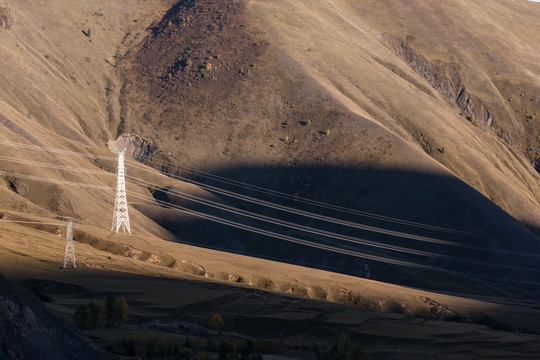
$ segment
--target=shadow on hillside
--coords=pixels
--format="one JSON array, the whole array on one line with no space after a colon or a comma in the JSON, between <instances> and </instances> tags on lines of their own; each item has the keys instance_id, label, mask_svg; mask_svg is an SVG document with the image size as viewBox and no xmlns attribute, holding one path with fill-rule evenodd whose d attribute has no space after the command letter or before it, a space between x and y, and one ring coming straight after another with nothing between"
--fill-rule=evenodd
<instances>
[{"instance_id":1,"label":"shadow on hillside","mask_svg":"<svg viewBox=\"0 0 540 360\"><path fill-rule=\"evenodd\" d=\"M517 291L523 294L538 291L535 281L540 269L538 258L540 243L538 237L488 199L457 178L404 171L327 167L246 167L222 170L206 176L181 172L180 174L206 184L302 211L330 217L337 220L328 221L263 206L215 193L229 204L242 209L308 227L348 236L348 240L341 240L267 223L192 202L167 194L167 201L232 221L288 236L332 249L321 249L246 231L170 210L145 214L176 235L179 242L332 271L405 285L444 291L454 291L472 293L496 293L493 289ZM361 224L364 228L357 228L338 223L345 221ZM331 205L326 207L303 199L319 201ZM337 209L331 206L345 207L359 213ZM257 184L258 188L236 183ZM339 254L342 249L354 255ZM263 191L261 188L274 190L281 193ZM400 232L399 237L387 231ZM379 230L365 229L366 225Z\"/></svg>"}]
</instances>

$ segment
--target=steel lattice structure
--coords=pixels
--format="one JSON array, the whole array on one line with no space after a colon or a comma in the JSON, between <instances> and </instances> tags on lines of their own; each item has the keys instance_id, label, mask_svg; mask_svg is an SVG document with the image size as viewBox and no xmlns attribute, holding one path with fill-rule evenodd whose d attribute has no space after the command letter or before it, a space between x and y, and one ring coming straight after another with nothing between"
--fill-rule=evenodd
<instances>
[{"instance_id":1,"label":"steel lattice structure","mask_svg":"<svg viewBox=\"0 0 540 360\"><path fill-rule=\"evenodd\" d=\"M72 260L73 267L76 268L75 254L73 240L72 224L72 220L68 219L66 234L66 240L65 255L64 259L63 268L66 268L69 261Z\"/></svg>"},{"instance_id":2,"label":"steel lattice structure","mask_svg":"<svg viewBox=\"0 0 540 360\"><path fill-rule=\"evenodd\" d=\"M117 233L120 228L125 232L131 233L130 229L130 225L127 202L126 192L125 185L125 174L124 159L125 149L117 153L118 155L117 186L116 196L111 231L114 231L115 227Z\"/></svg>"}]
</instances>

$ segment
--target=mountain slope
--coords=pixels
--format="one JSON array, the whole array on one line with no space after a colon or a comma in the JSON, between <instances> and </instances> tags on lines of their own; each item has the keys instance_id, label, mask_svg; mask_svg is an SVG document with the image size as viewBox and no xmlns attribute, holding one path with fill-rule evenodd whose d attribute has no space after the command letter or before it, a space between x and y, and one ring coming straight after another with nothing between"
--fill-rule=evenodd
<instances>
[{"instance_id":1,"label":"mountain slope","mask_svg":"<svg viewBox=\"0 0 540 360\"><path fill-rule=\"evenodd\" d=\"M401 18L391 12L402 7L421 6L415 2L396 2L395 8L385 4L336 1L222 3L208 0L177 3L156 23L141 44L130 49L121 64L125 86L122 93L129 108L122 131L144 134L161 148L170 150L185 168L195 168L302 197L387 216L474 233L474 237L436 234L408 227L399 229L417 234L443 237L465 248L457 249L382 237L378 234L350 231L346 234L429 251L473 264L481 253L470 252L470 246L487 250L487 262L503 268L487 270L461 263L429 259L442 268L478 273L492 280L508 274L504 267L527 264L523 277L534 281L539 242L533 231L538 227L538 175L524 155L524 144L501 136L499 129L515 127L515 139L524 139L518 120L506 119L506 113L486 101L472 77L473 71L483 71L488 65L447 58L438 59L413 44L415 38L427 38L430 23L422 19L442 14L457 19L464 15L452 5L423 7L412 19L423 25L407 38L399 25L389 26L381 18ZM332 259L331 255L291 249L287 244L278 248L258 245L261 239L232 232L227 238L227 249L311 264L322 264L354 274L362 274L354 261ZM162 223L184 239L211 246L222 246L224 241L205 234ZM479 21L495 21L507 11L521 11L526 6L537 12L537 4L522 4L479 14ZM450 38L448 43L464 47L463 53L487 36L480 26L470 26L476 40L461 44ZM395 281L398 271L367 261L380 279ZM352 216L347 219L391 228L395 225ZM339 227L294 218L306 225L341 231ZM501 251L517 251L516 256L502 260L495 254ZM428 259L394 253L399 259L413 259L423 264ZM511 75L534 88L534 79L523 78L518 73ZM527 58L522 61L533 72L536 66ZM159 159L152 166L168 166L166 160ZM331 216L350 216L328 212ZM372 249L368 252L389 255ZM441 33L452 28L440 27ZM511 60L505 56L501 64Z\"/></svg>"},{"instance_id":2,"label":"mountain slope","mask_svg":"<svg viewBox=\"0 0 540 360\"><path fill-rule=\"evenodd\" d=\"M393 0L387 2L346 0L203 0L87 1L83 4L65 0L0 2L0 52L2 56L0 98L0 272L51 297L47 306L69 323L76 307L114 292L124 292L137 319L184 316L193 303L205 308L197 316L203 319L225 291L236 304L229 316L242 312L245 298L266 318L267 300L253 288L362 307L363 311L398 311L385 318L392 331L366 320L358 323L348 318L349 308L341 308L341 317L365 339L387 343L413 328L426 330L419 336L434 349L452 328L466 347L485 346L484 338L470 342L471 330L459 322L435 330L421 320L410 322L409 316L462 319L501 329L537 333L540 258L540 196L537 170L540 54L538 48L540 4L519 0L493 2ZM127 189L133 236L111 232L117 150L127 148ZM65 217L73 217L78 269L60 270L65 242ZM535 340L515 333L511 354L519 352L523 341L534 358ZM328 318L332 331L342 332L343 320L334 323ZM286 299L287 306L295 307L299 299ZM182 296L170 296L170 283ZM401 334L394 326L407 322ZM313 315L316 323L328 313Z\"/></svg>"},{"instance_id":3,"label":"mountain slope","mask_svg":"<svg viewBox=\"0 0 540 360\"><path fill-rule=\"evenodd\" d=\"M123 3L95 1L75 6L59 0L46 5L22 1L4 8L11 25L0 30L6 85L0 89L2 134L3 210L51 217L71 216L96 229L109 224L114 190L115 157L104 145L118 136L133 157L153 167L201 181L196 187L152 173L130 161L127 173L140 179L128 184L135 231L150 239L163 238L329 269L350 274L440 290L536 293L540 242L535 233L540 226L538 175L529 161L535 159L533 138L525 127L536 129L538 54L533 47L538 4L514 1L482 7L463 2L461 7L436 2L396 1L386 4L340 0L314 1L152 1ZM281 235L279 240L204 221L192 215L174 216L157 205L155 198L179 205L189 205L208 214ZM284 227L177 198L179 189L295 225ZM299 211L332 217L331 221L251 204L224 194L223 190L242 191ZM289 194L286 198L213 180L185 168L196 169ZM481 57L477 50L490 55L504 45L512 55ZM520 26L505 19L520 13L525 19ZM333 210L302 200L307 198L332 204ZM525 95L513 98L513 80ZM357 226L345 226L335 220L354 222ZM141 184L141 176L158 188ZM467 33L459 25L468 21Z\"/></svg>"}]
</instances>

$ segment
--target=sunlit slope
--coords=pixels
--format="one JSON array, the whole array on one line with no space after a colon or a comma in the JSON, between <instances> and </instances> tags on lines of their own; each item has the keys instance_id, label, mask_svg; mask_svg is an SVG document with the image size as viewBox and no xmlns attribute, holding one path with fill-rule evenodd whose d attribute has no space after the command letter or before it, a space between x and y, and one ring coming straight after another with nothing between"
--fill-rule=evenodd
<instances>
[{"instance_id":1,"label":"sunlit slope","mask_svg":"<svg viewBox=\"0 0 540 360\"><path fill-rule=\"evenodd\" d=\"M3 121L3 125L14 130L39 131L40 135L58 134L80 142L101 141L114 135L119 121L120 106L113 96L118 86L114 74L115 59L122 47L122 41L130 41L124 35L137 24L132 20L144 20L141 16L155 8L155 4L132 1L118 4L104 1L93 1L77 4L67 1L52 1L45 3L29 1L18 1L9 4L9 13L12 20L12 28L0 30L2 58L2 74L4 81L0 90Z\"/></svg>"},{"instance_id":2,"label":"sunlit slope","mask_svg":"<svg viewBox=\"0 0 540 360\"><path fill-rule=\"evenodd\" d=\"M105 147L106 140L115 138L120 119L121 107L117 96L119 85L115 74L116 60L125 45L134 39L126 35L131 31L135 34L138 26L146 26L148 14L162 6L156 2L139 3L135 1L119 3L92 0L79 5L68 1L52 1L45 4L29 0L0 5L8 15L11 27L0 28L0 45L2 56L1 74L3 81L0 91L0 133L2 193L2 209L52 217L61 216L75 217L75 221L96 225L110 224L116 183L114 176L116 170L115 155ZM153 231L146 218L133 210L134 227L139 231L167 235L155 225ZM128 188L135 193L150 195L146 189L128 184Z\"/></svg>"},{"instance_id":3,"label":"sunlit slope","mask_svg":"<svg viewBox=\"0 0 540 360\"><path fill-rule=\"evenodd\" d=\"M171 154L173 158L152 162L152 166L165 167L193 175L197 180L282 203L282 199L247 189L241 184L229 185L188 169L196 169L291 195L286 204L386 229L399 229L416 236L443 237L451 246L399 236L346 229L334 223L293 216L293 220L301 225L370 240L367 246L317 237L318 242L360 252L361 261L282 242L277 247L265 237L209 225L203 220L191 226L149 213L150 217L186 241L253 255L330 268L362 276L367 264L382 281L425 281L431 284L414 285L445 287L444 282L394 267L388 268L384 263L402 260L478 276L488 281L504 278L506 284L516 284L509 269L526 272L516 276L524 282L534 284L539 243L534 231L538 223L537 174L521 151L479 120L486 108L470 88L458 68L430 65L430 58L415 54L398 35L380 30L375 19L387 6L370 2L373 14L341 1L269 2L227 2L209 0L177 4L155 22L140 42L129 49L119 66L125 85L121 93L128 106L123 131L140 135ZM298 198L307 198L387 217L458 230L468 233L435 234L423 228L395 225L383 220L329 211L298 203ZM234 205L289 221L291 215L231 199ZM258 224L266 229L312 240L311 234L273 223ZM424 64L429 76L420 76L408 61ZM469 107L460 108L459 95L467 93ZM388 245L408 248L389 252ZM491 120L503 116L491 109ZM459 94L452 101L452 88ZM384 261L368 262L375 256ZM475 69L462 69L472 75Z\"/></svg>"},{"instance_id":4,"label":"sunlit slope","mask_svg":"<svg viewBox=\"0 0 540 360\"><path fill-rule=\"evenodd\" d=\"M254 1L249 5L252 13L280 49L306 70L309 75L349 109L390 132L417 149L421 149L439 163L431 162L413 150L400 154L408 160L383 165L390 167L420 168L429 172L451 172L465 181L524 223L537 227L539 215L538 198L538 175L523 155L528 145L523 140L529 132L500 93L510 91L509 82L527 89L511 95L513 99L525 99L521 111L531 115L538 110L538 67L540 54L534 45L538 36L536 19L540 10L537 4L514 1L479 4L467 2L451 3L408 1L395 1L388 3L335 0L294 2L272 1ZM452 85L449 74L428 74L424 78L413 70L396 52L396 41L408 39L414 51L440 67L441 71L449 71L445 64L455 65L462 78L460 83L491 111L491 129L478 119L474 122L466 118L467 109L460 109L457 104L430 85L429 77L446 80ZM373 125L362 124L358 128L367 128ZM503 83L505 87L501 89L495 85ZM501 136L500 128L509 137ZM529 127L538 126L531 121Z\"/></svg>"}]
</instances>

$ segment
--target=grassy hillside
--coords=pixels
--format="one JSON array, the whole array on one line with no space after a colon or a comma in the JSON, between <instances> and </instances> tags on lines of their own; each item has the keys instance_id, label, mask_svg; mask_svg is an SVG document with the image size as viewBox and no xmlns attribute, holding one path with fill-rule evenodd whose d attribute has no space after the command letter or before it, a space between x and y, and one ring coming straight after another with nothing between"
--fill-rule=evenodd
<instances>
[{"instance_id":1,"label":"grassy hillside","mask_svg":"<svg viewBox=\"0 0 540 360\"><path fill-rule=\"evenodd\" d=\"M539 25L540 5L529 1L479 2L315 0L222 1L208 0L88 1L81 5L64 0L43 3L28 1L0 2L0 52L2 56L0 100L0 272L28 287L69 323L76 307L120 288L133 306L133 322L175 318L193 310L192 320L206 327L209 303L237 320L236 330L250 332L249 322L262 321L265 330L283 327L290 319L305 316L321 326L312 332L298 327L313 339L326 332L338 335L340 328L357 339L369 339L375 346L396 337L387 324L399 323L403 332L426 327L417 318L440 319L452 313L451 319L476 323L471 331L439 323L419 337L430 350L437 346L428 341L432 335L450 347L452 335L464 341L473 333L487 339L490 329L539 333L536 325L540 244L540 194L538 169L540 78ZM120 148L127 148L127 187L133 236L109 232L115 189L116 153ZM72 217L79 270L59 270L65 242L64 217ZM306 309L286 316L275 309L292 300L271 293L310 299ZM535 348L519 335L507 342L500 332L490 338L515 355L521 344L533 353ZM172 283L178 293L192 290L194 295L174 304L160 292L139 289L165 288ZM240 304L253 306L253 314L242 318ZM255 288L270 292L260 298L249 295ZM97 332L94 339L106 339L109 334ZM80 285L75 295L65 290ZM398 313L379 317L372 312ZM352 323L343 320L351 311ZM223 307L216 306L223 293Z\"/></svg>"},{"instance_id":2,"label":"grassy hillside","mask_svg":"<svg viewBox=\"0 0 540 360\"><path fill-rule=\"evenodd\" d=\"M504 112L482 100L473 80L469 80L465 60L435 57L412 44L414 37L425 38L432 29L423 17L444 13L459 20L461 13L452 6L426 6L411 19L424 26L423 33L402 36L400 26L387 26L382 18L398 18L386 4L345 2L272 2L226 3L207 0L177 4L155 23L140 44L130 49L121 63L121 74L126 84L121 95L129 105L122 131L143 134L155 147L169 150L174 159L148 159L147 164L181 174L177 167L194 168L301 197L410 221L470 232L473 236L434 234L423 229L400 227L403 232L443 238L466 247L459 249L407 242L370 233L347 230L295 216L294 221L362 238L413 247L464 260L458 263L432 260L436 266L489 279L501 279L508 269L521 263L531 267L519 276L534 281L536 257L501 258L493 253L518 249L520 254L537 254L538 175L527 159L523 144L500 135L504 120L518 129L519 119L507 119ZM262 238L216 228L224 237L215 238L205 226L187 227L177 222L161 221L162 225L187 241L228 250L335 269L360 276L364 271L351 260L284 245L279 247L260 245ZM395 270L367 261L377 279L411 284ZM395 225L308 206L308 210L388 228ZM425 263L426 259L371 249L369 253ZM194 174L197 180L238 192L246 190ZM500 269L474 265L479 256ZM479 27L470 27L478 42L486 35ZM499 14L485 12L481 21L496 21ZM265 209L265 214L288 219L289 215ZM488 71L488 64L475 64L474 71ZM515 78L534 85L535 80L515 74ZM256 207L230 199L234 204L258 211ZM441 282L433 279L428 287L439 288ZM499 62L520 61L504 56ZM523 58L523 66L537 66ZM435 31L453 31L450 25ZM472 43L459 43L466 50ZM292 201L293 208L305 206ZM271 201L282 201L275 197L266 197Z\"/></svg>"}]
</instances>

